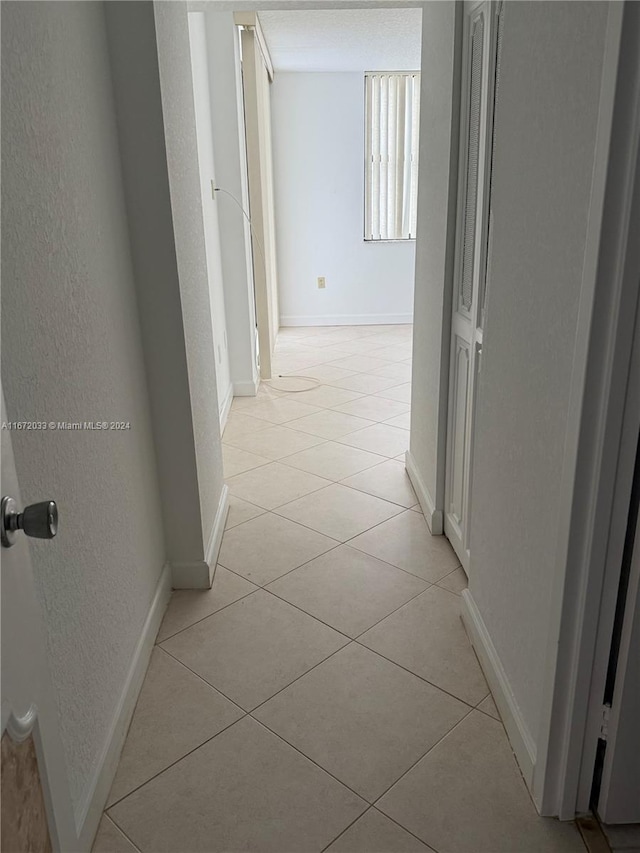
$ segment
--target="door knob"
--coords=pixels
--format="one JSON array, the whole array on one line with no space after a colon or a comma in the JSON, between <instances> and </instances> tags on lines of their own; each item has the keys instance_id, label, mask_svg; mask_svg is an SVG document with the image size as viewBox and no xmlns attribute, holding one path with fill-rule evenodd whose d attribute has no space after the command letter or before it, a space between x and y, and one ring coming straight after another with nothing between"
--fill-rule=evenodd
<instances>
[{"instance_id":1,"label":"door knob","mask_svg":"<svg viewBox=\"0 0 640 853\"><path fill-rule=\"evenodd\" d=\"M17 531L22 530L27 536L44 539L51 539L56 536L58 527L58 510L55 501L49 500L26 506L23 512L19 513L14 499L9 496L3 496L0 510L1 542L3 547L10 547L14 544Z\"/></svg>"}]
</instances>

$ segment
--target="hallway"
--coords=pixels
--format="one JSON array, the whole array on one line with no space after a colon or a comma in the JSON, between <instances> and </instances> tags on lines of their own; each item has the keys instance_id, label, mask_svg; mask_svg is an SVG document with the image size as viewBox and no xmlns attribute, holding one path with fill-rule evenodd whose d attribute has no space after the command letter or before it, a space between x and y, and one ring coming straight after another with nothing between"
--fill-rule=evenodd
<instances>
[{"instance_id":1,"label":"hallway","mask_svg":"<svg viewBox=\"0 0 640 853\"><path fill-rule=\"evenodd\" d=\"M283 381L262 384L257 398L235 397L223 438L225 473L230 492L230 510L212 590L174 592L162 624L94 849L96 853L238 851L377 853L577 853L584 849L575 825L538 817L521 778L492 698L459 618L461 592L467 580L445 537L431 537L403 466L409 439L411 326L282 328L276 349L275 372L320 380L309 390L294 394L273 389Z\"/></svg>"}]
</instances>

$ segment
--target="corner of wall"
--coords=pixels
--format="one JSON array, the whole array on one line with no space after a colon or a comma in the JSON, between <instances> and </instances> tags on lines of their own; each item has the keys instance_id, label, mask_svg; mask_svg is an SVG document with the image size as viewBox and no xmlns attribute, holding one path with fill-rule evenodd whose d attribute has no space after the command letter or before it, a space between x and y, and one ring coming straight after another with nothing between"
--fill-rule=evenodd
<instances>
[{"instance_id":1,"label":"corner of wall","mask_svg":"<svg viewBox=\"0 0 640 853\"><path fill-rule=\"evenodd\" d=\"M174 589L206 589L211 587L214 573L221 544L229 508L229 492L228 487L225 483L220 494L218 505L203 559L187 562L172 562L172 585Z\"/></svg>"},{"instance_id":2,"label":"corner of wall","mask_svg":"<svg viewBox=\"0 0 640 853\"><path fill-rule=\"evenodd\" d=\"M536 762L536 745L514 696L506 673L484 622L470 591L467 589L462 592L463 605L461 618L485 676L508 735L513 750L527 787L531 790Z\"/></svg>"},{"instance_id":3,"label":"corner of wall","mask_svg":"<svg viewBox=\"0 0 640 853\"><path fill-rule=\"evenodd\" d=\"M90 850L92 845L117 768L129 726L147 670L155 640L171 594L171 567L167 562L163 569L133 656L114 715L101 752L84 798L77 805L75 816L79 850Z\"/></svg>"},{"instance_id":4,"label":"corner of wall","mask_svg":"<svg viewBox=\"0 0 640 853\"><path fill-rule=\"evenodd\" d=\"M426 486L417 466L414 458L410 451L406 451L405 466L431 533L433 535L439 535L443 534L443 513L441 509L436 509L434 501Z\"/></svg>"}]
</instances>

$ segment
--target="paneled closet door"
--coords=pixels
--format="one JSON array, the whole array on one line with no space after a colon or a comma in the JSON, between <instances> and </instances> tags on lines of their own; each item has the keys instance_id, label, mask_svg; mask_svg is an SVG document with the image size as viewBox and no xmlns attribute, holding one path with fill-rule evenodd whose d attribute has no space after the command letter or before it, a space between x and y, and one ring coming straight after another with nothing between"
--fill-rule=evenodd
<instances>
[{"instance_id":1,"label":"paneled closet door","mask_svg":"<svg viewBox=\"0 0 640 853\"><path fill-rule=\"evenodd\" d=\"M469 525L471 508L471 484L477 377L480 368L483 334L485 281L486 276L492 142L498 23L497 3L486 2L465 2L463 49L458 212L452 317L444 526L446 534L468 574L470 559Z\"/></svg>"}]
</instances>

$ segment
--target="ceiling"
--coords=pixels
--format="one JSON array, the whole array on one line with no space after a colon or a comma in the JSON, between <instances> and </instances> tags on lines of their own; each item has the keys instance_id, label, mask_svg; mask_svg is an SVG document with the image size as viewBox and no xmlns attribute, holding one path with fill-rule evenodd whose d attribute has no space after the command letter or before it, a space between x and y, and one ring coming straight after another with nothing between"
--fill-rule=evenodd
<instances>
[{"instance_id":1,"label":"ceiling","mask_svg":"<svg viewBox=\"0 0 640 853\"><path fill-rule=\"evenodd\" d=\"M419 70L421 43L421 8L386 8L380 9L260 11L259 18L275 70L305 72L374 71L390 71Z\"/></svg>"}]
</instances>

